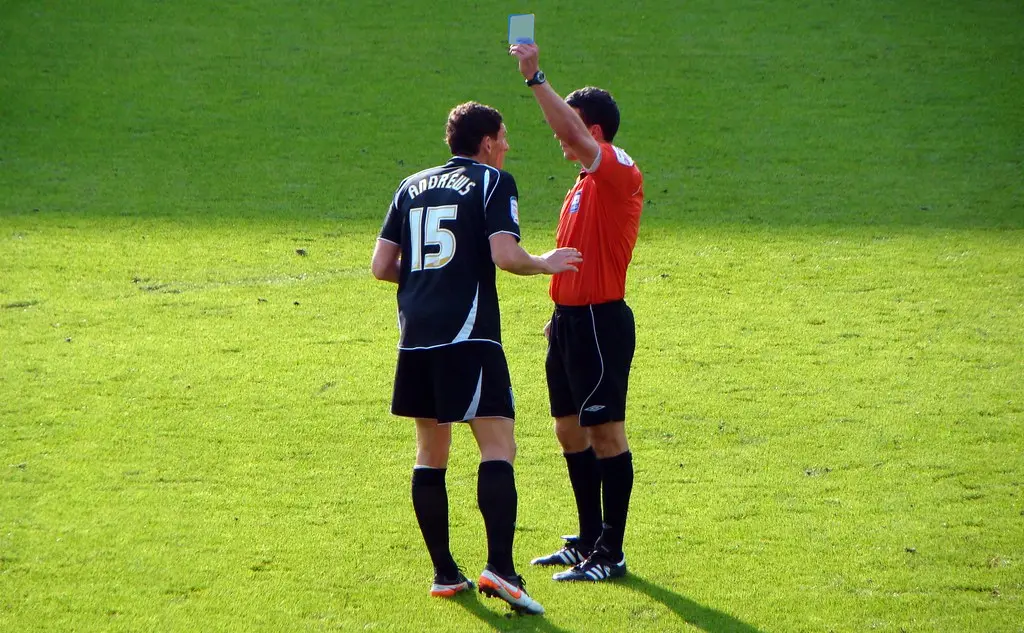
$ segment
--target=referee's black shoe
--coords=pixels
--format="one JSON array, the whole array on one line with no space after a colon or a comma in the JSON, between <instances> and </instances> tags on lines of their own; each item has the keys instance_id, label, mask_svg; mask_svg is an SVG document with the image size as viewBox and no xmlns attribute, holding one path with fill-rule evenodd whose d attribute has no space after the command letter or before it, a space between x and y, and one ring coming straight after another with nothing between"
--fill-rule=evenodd
<instances>
[{"instance_id":1,"label":"referee's black shoe","mask_svg":"<svg viewBox=\"0 0 1024 633\"><path fill-rule=\"evenodd\" d=\"M584 561L567 570L553 575L553 581L576 581L597 582L624 576L627 570L624 554L616 560L607 550L598 548Z\"/></svg>"},{"instance_id":2,"label":"referee's black shoe","mask_svg":"<svg viewBox=\"0 0 1024 633\"><path fill-rule=\"evenodd\" d=\"M573 566L582 563L590 554L591 548L584 548L576 535L561 537L566 541L562 548L555 552L549 555L536 558L531 561L531 565L548 566Z\"/></svg>"}]
</instances>

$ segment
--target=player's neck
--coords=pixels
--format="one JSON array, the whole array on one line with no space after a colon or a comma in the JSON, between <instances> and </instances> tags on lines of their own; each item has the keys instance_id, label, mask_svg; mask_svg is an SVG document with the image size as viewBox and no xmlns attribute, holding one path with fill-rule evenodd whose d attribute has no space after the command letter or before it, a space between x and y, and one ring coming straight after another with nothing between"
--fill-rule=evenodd
<instances>
[{"instance_id":1,"label":"player's neck","mask_svg":"<svg viewBox=\"0 0 1024 633\"><path fill-rule=\"evenodd\" d=\"M491 166L491 167L498 168L489 154L485 152L482 152L472 156L463 156L478 163L479 163Z\"/></svg>"}]
</instances>

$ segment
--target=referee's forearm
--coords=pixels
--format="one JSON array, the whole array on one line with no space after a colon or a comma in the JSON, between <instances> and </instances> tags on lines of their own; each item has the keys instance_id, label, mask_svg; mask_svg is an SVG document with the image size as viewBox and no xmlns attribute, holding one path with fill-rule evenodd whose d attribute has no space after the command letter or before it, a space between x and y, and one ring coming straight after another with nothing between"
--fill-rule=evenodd
<instances>
[{"instance_id":1,"label":"referee's forearm","mask_svg":"<svg viewBox=\"0 0 1024 633\"><path fill-rule=\"evenodd\" d=\"M534 95L549 125L555 134L562 140L568 143L582 136L590 136L585 125L578 115L547 82L531 87Z\"/></svg>"}]
</instances>

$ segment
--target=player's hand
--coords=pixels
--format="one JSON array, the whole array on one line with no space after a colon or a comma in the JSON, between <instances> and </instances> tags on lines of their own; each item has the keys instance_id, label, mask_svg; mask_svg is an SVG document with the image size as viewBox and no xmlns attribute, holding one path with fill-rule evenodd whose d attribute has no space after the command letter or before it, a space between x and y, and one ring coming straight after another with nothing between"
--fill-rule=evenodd
<instances>
[{"instance_id":1,"label":"player's hand","mask_svg":"<svg viewBox=\"0 0 1024 633\"><path fill-rule=\"evenodd\" d=\"M528 80L532 78L539 69L539 50L537 44L515 44L510 46L509 54L518 58L519 69L524 78Z\"/></svg>"},{"instance_id":2,"label":"player's hand","mask_svg":"<svg viewBox=\"0 0 1024 633\"><path fill-rule=\"evenodd\" d=\"M556 274L564 272L578 272L578 266L583 261L581 253L577 249L570 247L562 247L548 252L541 256L548 267L547 274Z\"/></svg>"},{"instance_id":3,"label":"player's hand","mask_svg":"<svg viewBox=\"0 0 1024 633\"><path fill-rule=\"evenodd\" d=\"M545 325L543 329L543 332L545 339L550 340L550 334L552 323L550 319Z\"/></svg>"}]
</instances>

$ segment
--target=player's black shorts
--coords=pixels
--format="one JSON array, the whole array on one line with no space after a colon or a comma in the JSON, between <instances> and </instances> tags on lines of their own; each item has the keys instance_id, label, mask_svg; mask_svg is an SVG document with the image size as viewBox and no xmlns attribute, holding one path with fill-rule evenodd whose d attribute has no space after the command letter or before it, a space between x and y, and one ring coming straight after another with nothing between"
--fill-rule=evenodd
<instances>
[{"instance_id":1,"label":"player's black shorts","mask_svg":"<svg viewBox=\"0 0 1024 633\"><path fill-rule=\"evenodd\" d=\"M436 419L441 423L466 421L479 417L502 417L514 419L515 413L509 371L502 347L490 342L467 341L451 345L422 350L399 350L391 411L396 416Z\"/></svg>"},{"instance_id":2,"label":"player's black shorts","mask_svg":"<svg viewBox=\"0 0 1024 633\"><path fill-rule=\"evenodd\" d=\"M632 311L623 300L606 303L583 306L556 306L552 319L546 363L546 371L551 413L555 418L578 414L581 426L591 426L613 421L624 421L629 373L635 348L635 323Z\"/></svg>"}]
</instances>

